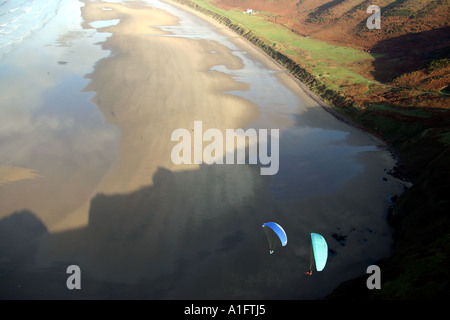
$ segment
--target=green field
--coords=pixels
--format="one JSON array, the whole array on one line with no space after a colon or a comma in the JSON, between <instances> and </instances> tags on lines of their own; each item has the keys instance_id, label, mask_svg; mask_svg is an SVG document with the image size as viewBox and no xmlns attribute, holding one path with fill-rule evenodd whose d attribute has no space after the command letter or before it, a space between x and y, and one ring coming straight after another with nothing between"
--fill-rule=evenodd
<instances>
[{"instance_id":1,"label":"green field","mask_svg":"<svg viewBox=\"0 0 450 320\"><path fill-rule=\"evenodd\" d=\"M249 15L237 10L226 10L218 8L213 5L206 0L192 0L196 3L204 8L228 18L234 22L253 32L261 38L272 44L278 51L285 54L305 67L315 76L319 76L324 83L332 89L337 90L345 90L345 86L341 86L338 82L344 79L347 85L349 81L353 83L379 83L375 81L366 79L361 75L353 71L349 66L350 64L361 61L371 61L375 58L369 53L352 48L330 44L310 37L303 37L280 25L268 20L274 18L270 13L262 12L255 15Z\"/></svg>"}]
</instances>

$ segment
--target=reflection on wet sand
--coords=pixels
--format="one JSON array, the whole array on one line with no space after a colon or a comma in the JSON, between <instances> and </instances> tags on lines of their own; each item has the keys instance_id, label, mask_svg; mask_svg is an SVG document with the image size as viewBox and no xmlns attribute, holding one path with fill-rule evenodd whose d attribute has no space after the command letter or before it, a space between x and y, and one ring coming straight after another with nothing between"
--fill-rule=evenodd
<instances>
[{"instance_id":1,"label":"reflection on wet sand","mask_svg":"<svg viewBox=\"0 0 450 320\"><path fill-rule=\"evenodd\" d=\"M105 122L101 114L90 101L92 93L81 92L88 82L84 75L92 71L93 65L97 60L105 57L109 53L94 44L105 39L107 34L97 33L83 29L75 24L78 8L78 20L81 20L78 3L62 1L56 15L41 28L35 29L40 35L27 38L9 54L0 59L0 114L0 180L8 179L9 184L0 184L0 217L4 217L14 211L25 209L31 209L46 225L51 230L85 202L89 202L97 185L116 157L119 134L118 130ZM4 168L9 168L6 173Z\"/></svg>"}]
</instances>

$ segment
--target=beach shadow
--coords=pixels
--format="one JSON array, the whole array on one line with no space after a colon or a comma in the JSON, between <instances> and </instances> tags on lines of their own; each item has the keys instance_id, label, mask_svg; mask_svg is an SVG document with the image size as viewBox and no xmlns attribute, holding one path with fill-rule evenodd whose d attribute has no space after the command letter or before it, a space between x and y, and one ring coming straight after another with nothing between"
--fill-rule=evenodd
<instances>
[{"instance_id":1,"label":"beach shadow","mask_svg":"<svg viewBox=\"0 0 450 320\"><path fill-rule=\"evenodd\" d=\"M15 268L32 262L37 249L37 243L39 239L48 234L48 231L44 224L37 218L35 214L28 210L23 210L14 213L0 220L0 255L3 265L7 264L11 268Z\"/></svg>"},{"instance_id":2,"label":"beach shadow","mask_svg":"<svg viewBox=\"0 0 450 320\"><path fill-rule=\"evenodd\" d=\"M447 58L450 54L450 50L449 39L450 27L444 27L438 29L416 33L412 33L384 40L379 42L371 49L371 53L374 58L373 64L374 70L372 74L377 81L384 82L388 82L392 80L396 77L404 73L409 73L424 67L431 61L436 59Z\"/></svg>"},{"instance_id":3,"label":"beach shadow","mask_svg":"<svg viewBox=\"0 0 450 320\"><path fill-rule=\"evenodd\" d=\"M110 195L98 194L92 199L89 214L89 223L86 227L50 234L43 224L29 211L14 213L0 221L0 269L3 276L7 274L9 281L0 282L0 296L13 299L32 298L40 299L55 298L124 298L128 299L139 298L159 299L170 298L173 288L190 287L191 278L198 280L198 295L207 298L206 284L218 276L213 272L207 271L220 269L231 255L241 255L243 260L252 259L243 253L261 239L260 226L262 222L276 215L276 210L271 202L264 180L259 177L259 167L223 165L202 165L199 169L175 172L160 167L154 175L153 184L130 193ZM82 273L82 289L78 292L66 289L66 268L72 264L78 265ZM248 182L234 180L239 177L248 177Z\"/></svg>"},{"instance_id":4,"label":"beach shadow","mask_svg":"<svg viewBox=\"0 0 450 320\"><path fill-rule=\"evenodd\" d=\"M15 213L0 220L1 241L1 257L12 257L17 267L0 261L0 271L8 273L8 281L0 282L0 296L7 298L55 299L177 299L181 298L210 299L237 298L274 299L298 297L319 297L324 287L334 288L340 281L332 271L314 282L305 283L303 271L309 266L308 236L311 229L321 232L330 240L331 259L341 254L342 246L333 243L334 226L348 223L348 217L330 219L331 209L343 198L335 191L345 186L334 185L338 189L327 192L325 188L316 187L318 193L312 199L297 191L289 205L274 198L273 186L276 178L278 184L296 188L300 182L304 190L314 189L307 178L329 181L328 176L340 171L336 156L331 154L321 159L309 159L310 163L318 162L318 169L324 159L333 159L333 166L323 166L320 172L310 172L303 167L289 167L288 163L280 163L280 173L275 176L261 176L259 165L201 165L194 170L173 171L160 167L147 186L126 194L98 194L90 201L89 222L85 227L50 234L32 212ZM364 146L369 142L356 138L356 130L349 130L348 126L332 119L332 115L318 108L310 108L295 120L300 135L305 130L321 130L334 137L329 150L337 150L342 146ZM284 225L289 235L290 244L273 255L268 254L267 240L260 226L266 221L277 221ZM80 266L82 278L81 290L67 290L67 267L73 264ZM290 146L307 155L315 148L314 141L306 140L304 145L291 145L297 138L296 134L280 136L280 146ZM286 289L278 283L296 283L295 289ZM280 155L280 161L290 158ZM344 182L352 177L344 177Z\"/></svg>"}]
</instances>

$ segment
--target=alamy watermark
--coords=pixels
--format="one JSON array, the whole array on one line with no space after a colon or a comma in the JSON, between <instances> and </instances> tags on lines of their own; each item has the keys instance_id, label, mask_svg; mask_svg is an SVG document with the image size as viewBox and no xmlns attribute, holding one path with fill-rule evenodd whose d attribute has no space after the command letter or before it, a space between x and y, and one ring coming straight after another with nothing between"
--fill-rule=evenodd
<instances>
[{"instance_id":1,"label":"alamy watermark","mask_svg":"<svg viewBox=\"0 0 450 320\"><path fill-rule=\"evenodd\" d=\"M77 289L81 289L81 270L79 266L75 265L71 265L67 267L66 273L71 274L67 279L66 281L66 285L69 290Z\"/></svg>"},{"instance_id":2,"label":"alamy watermark","mask_svg":"<svg viewBox=\"0 0 450 320\"><path fill-rule=\"evenodd\" d=\"M81 270L79 266L75 265L71 265L67 267L66 273L71 274L66 281L66 285L69 290L75 290L73 289L81 290ZM366 279L366 285L369 290L377 289L381 289L381 270L379 266L375 265L371 265L367 267L366 273L371 275ZM189 311L189 313L193 314L197 312L191 311L193 312ZM234 309L232 313L235 313ZM240 310L239 313L240 315Z\"/></svg>"},{"instance_id":3,"label":"alamy watermark","mask_svg":"<svg viewBox=\"0 0 450 320\"><path fill-rule=\"evenodd\" d=\"M367 288L371 290L376 289L381 289L381 270L379 266L375 265L371 265L367 268L366 272L367 274L371 274L366 281L366 284Z\"/></svg>"},{"instance_id":4,"label":"alamy watermark","mask_svg":"<svg viewBox=\"0 0 450 320\"><path fill-rule=\"evenodd\" d=\"M270 136L267 129L262 129L256 130L251 128L244 131L243 129L225 129L225 137L220 129L210 128L203 132L203 126L202 121L194 121L193 136L189 130L181 128L174 130L171 136L171 141L179 141L172 149L171 156L172 162L177 165L184 164L223 164L225 159L225 164L246 164L246 150L248 150L248 164L261 164L260 175L273 175L277 173L279 169L279 129L270 129ZM208 144L203 146L204 141ZM235 150L236 152L236 162L235 159Z\"/></svg>"},{"instance_id":5,"label":"alamy watermark","mask_svg":"<svg viewBox=\"0 0 450 320\"><path fill-rule=\"evenodd\" d=\"M370 5L365 12L373 14L367 19L366 24L367 28L370 29L381 29L381 11L379 7L379 6L374 5Z\"/></svg>"}]
</instances>

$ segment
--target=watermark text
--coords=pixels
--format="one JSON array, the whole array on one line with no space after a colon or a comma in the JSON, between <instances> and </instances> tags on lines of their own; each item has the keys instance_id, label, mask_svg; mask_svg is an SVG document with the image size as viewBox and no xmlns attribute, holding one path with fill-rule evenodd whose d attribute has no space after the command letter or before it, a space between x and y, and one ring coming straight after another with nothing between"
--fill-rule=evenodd
<instances>
[{"instance_id":1,"label":"watermark text","mask_svg":"<svg viewBox=\"0 0 450 320\"><path fill-rule=\"evenodd\" d=\"M261 164L260 175L273 175L277 173L279 169L279 129L270 129L270 136L267 129L262 129L256 130L251 128L244 131L243 129L225 129L225 137L220 129L210 128L203 132L202 121L194 121L193 135L189 130L182 128L174 130L171 136L171 141L179 141L172 149L171 156L172 162L177 165L184 164L200 164L204 163L209 165L214 164L234 164L246 164L246 150L248 150L248 164L257 164Z\"/></svg>"}]
</instances>

